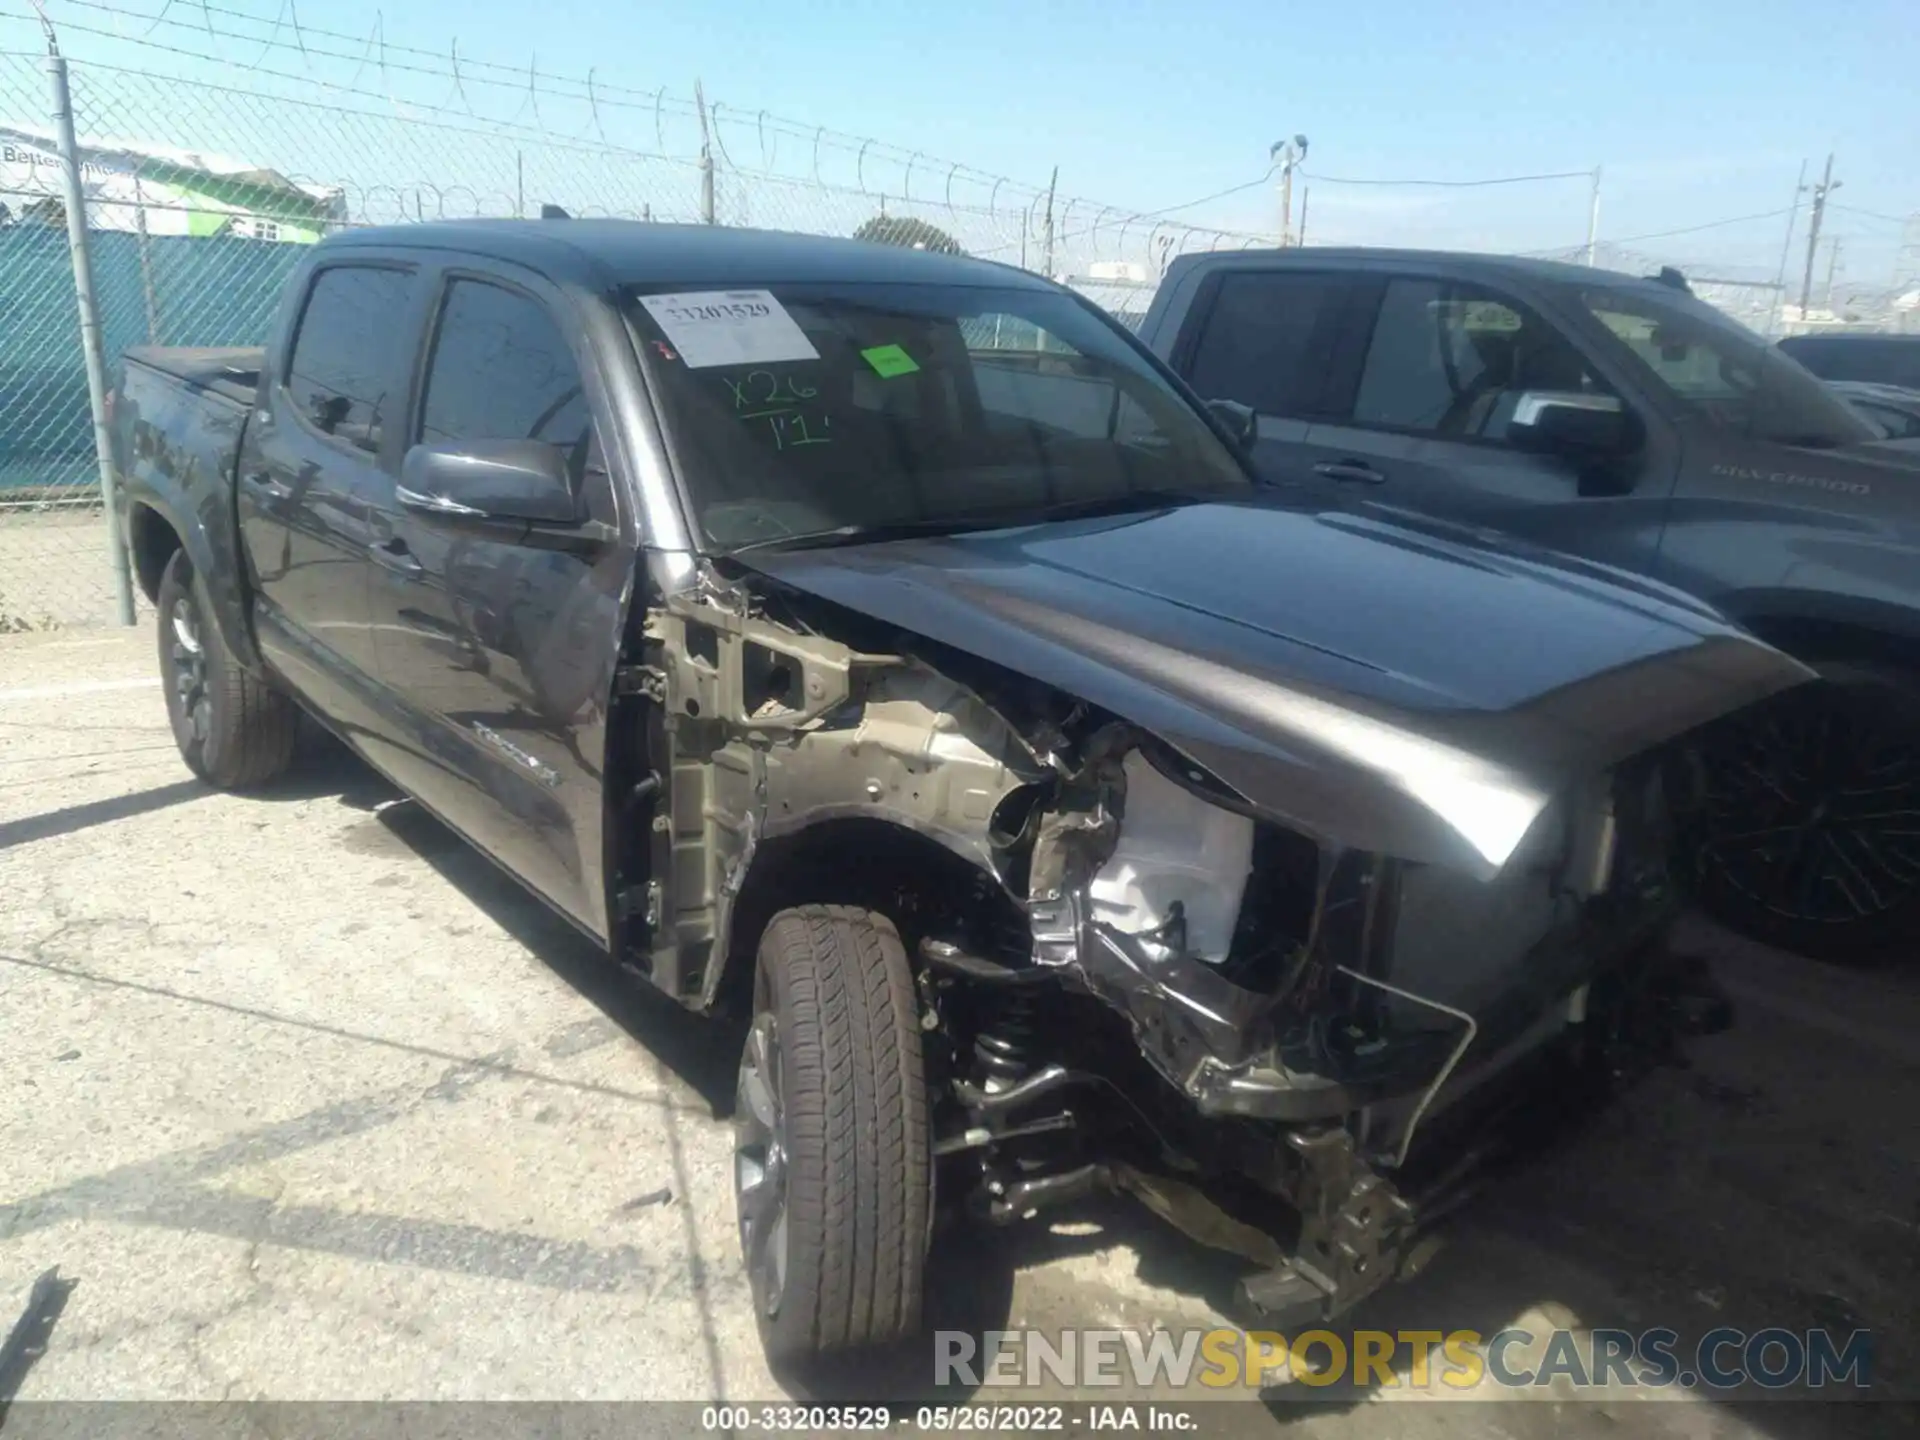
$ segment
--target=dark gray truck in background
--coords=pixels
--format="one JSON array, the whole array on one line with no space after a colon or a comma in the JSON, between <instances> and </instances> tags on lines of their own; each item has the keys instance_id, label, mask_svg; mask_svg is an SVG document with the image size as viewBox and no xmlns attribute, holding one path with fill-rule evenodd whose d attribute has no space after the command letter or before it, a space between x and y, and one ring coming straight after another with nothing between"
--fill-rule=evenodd
<instances>
[{"instance_id":1,"label":"dark gray truck in background","mask_svg":"<svg viewBox=\"0 0 1920 1440\"><path fill-rule=\"evenodd\" d=\"M1341 1310L1412 1265L1512 1107L1549 1097L1562 1106L1680 1028L1717 1019L1710 988L1668 954L1666 755L1707 724L1808 681L1806 669L1668 588L1407 525L1272 506L1211 416L1117 324L1066 290L1011 268L892 247L715 228L560 220L434 224L330 236L301 265L264 351L131 351L122 363L110 421L136 574L156 606L169 721L188 765L224 788L266 783L289 763L300 706L633 973L691 1011L740 1022L734 1173L744 1265L767 1348L780 1361L887 1343L915 1331L935 1215L1015 1223L1100 1188L1123 1190L1248 1262L1247 1298L1289 1319ZM270 863L243 878L272 904Z\"/></svg>"},{"instance_id":2,"label":"dark gray truck in background","mask_svg":"<svg viewBox=\"0 0 1920 1440\"><path fill-rule=\"evenodd\" d=\"M1675 272L1649 279L1542 261L1413 251L1309 248L1179 257L1168 270L1140 334L1202 397L1258 424L1250 453L1278 503L1384 517L1413 512L1473 533L1498 533L1650 577L1688 591L1818 670L1824 681L1728 726L1700 747L1688 852L1702 901L1740 929L1816 957L1841 958L1894 954L1920 934L1920 441L1887 441L1799 364L1691 294Z\"/></svg>"}]
</instances>

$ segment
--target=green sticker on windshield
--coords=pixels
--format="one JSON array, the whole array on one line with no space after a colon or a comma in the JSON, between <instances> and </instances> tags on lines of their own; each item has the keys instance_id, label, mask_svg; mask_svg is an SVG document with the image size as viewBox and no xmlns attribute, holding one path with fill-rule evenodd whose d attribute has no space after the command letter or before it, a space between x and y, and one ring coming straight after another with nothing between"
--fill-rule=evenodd
<instances>
[{"instance_id":1,"label":"green sticker on windshield","mask_svg":"<svg viewBox=\"0 0 1920 1440\"><path fill-rule=\"evenodd\" d=\"M877 374L884 378L892 378L920 371L920 367L902 347L895 343L862 350L861 354Z\"/></svg>"}]
</instances>

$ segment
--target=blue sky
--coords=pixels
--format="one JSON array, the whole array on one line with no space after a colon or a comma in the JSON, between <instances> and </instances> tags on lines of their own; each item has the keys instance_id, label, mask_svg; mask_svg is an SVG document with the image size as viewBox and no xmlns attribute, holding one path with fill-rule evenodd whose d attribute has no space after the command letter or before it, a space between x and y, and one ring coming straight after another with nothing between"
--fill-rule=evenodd
<instances>
[{"instance_id":1,"label":"blue sky","mask_svg":"<svg viewBox=\"0 0 1920 1440\"><path fill-rule=\"evenodd\" d=\"M1286 4L1275 0L974 0L936 6L867 0L639 0L624 6L568 0L417 0L384 8L386 39L440 49L457 34L462 56L584 76L592 66L600 83L688 93L696 77L731 109L773 112L1041 184L1058 164L1062 191L1151 210L1260 179L1271 140L1299 131L1310 137L1308 240L1540 249L1580 244L1588 226L1585 180L1459 191L1337 185L1328 177L1466 179L1603 167L1601 237L1616 240L1786 209L1800 162L1835 152L1842 181L1826 233L1843 237L1842 275L1884 284L1901 230L1892 218L1920 209L1920 4L1913 0L1676 0L1572 5L1530 0ZM1633 244L1662 257L1770 274L1780 260L1784 215ZM1278 223L1274 188L1258 186L1179 214L1197 222L1264 232ZM309 1L299 12L306 25L368 35L380 7L362 0ZM54 18L101 26L101 12L62 0L46 0ZM210 0L272 21L283 0ZM124 0L124 8L158 14L167 0ZM196 11L196 0L175 0L175 17ZM83 57L89 36L66 47Z\"/></svg>"}]
</instances>

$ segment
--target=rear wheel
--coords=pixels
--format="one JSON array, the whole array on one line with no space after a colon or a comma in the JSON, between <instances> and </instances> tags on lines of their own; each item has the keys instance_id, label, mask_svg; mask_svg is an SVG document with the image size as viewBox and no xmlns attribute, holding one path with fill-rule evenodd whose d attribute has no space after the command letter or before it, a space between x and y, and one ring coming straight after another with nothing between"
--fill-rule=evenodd
<instances>
[{"instance_id":1,"label":"rear wheel","mask_svg":"<svg viewBox=\"0 0 1920 1440\"><path fill-rule=\"evenodd\" d=\"M1700 809L1693 842L1698 896L1707 909L1734 928L1763 941L1819 959L1859 961L1879 958L1920 934L1920 680L1895 669L1848 662L1816 665L1822 681L1785 694L1728 724L1702 749Z\"/></svg>"},{"instance_id":2,"label":"rear wheel","mask_svg":"<svg viewBox=\"0 0 1920 1440\"><path fill-rule=\"evenodd\" d=\"M843 906L806 906L776 914L759 943L752 1022L741 1061L735 1117L735 1184L742 1249L766 1353L772 1362L790 1364L888 1345L918 1330L931 1205L930 1141L918 1013L910 967L894 925L876 913Z\"/></svg>"},{"instance_id":3,"label":"rear wheel","mask_svg":"<svg viewBox=\"0 0 1920 1440\"><path fill-rule=\"evenodd\" d=\"M157 594L159 660L171 728L183 758L198 776L221 789L238 789L262 783L282 773L292 760L299 713L291 700L242 668L223 644L202 584L183 549L172 554Z\"/></svg>"}]
</instances>

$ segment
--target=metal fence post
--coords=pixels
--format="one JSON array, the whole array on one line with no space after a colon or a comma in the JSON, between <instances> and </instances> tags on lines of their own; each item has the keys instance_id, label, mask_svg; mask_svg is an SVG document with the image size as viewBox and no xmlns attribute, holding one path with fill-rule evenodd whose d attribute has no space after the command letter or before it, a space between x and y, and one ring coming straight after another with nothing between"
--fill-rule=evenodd
<instances>
[{"instance_id":1,"label":"metal fence post","mask_svg":"<svg viewBox=\"0 0 1920 1440\"><path fill-rule=\"evenodd\" d=\"M125 626L135 623L129 556L121 531L116 479L111 460L106 411L106 384L102 337L87 237L82 165L73 117L66 59L58 53L56 42L49 35L49 53L46 63L51 83L53 113L62 164L67 229L89 396L94 442L100 478L118 622Z\"/></svg>"},{"instance_id":2,"label":"metal fence post","mask_svg":"<svg viewBox=\"0 0 1920 1440\"><path fill-rule=\"evenodd\" d=\"M701 82L696 79L695 96L701 132L701 144L699 160L700 186L700 219L702 224L711 225L716 224L715 183L715 170L711 147L708 114Z\"/></svg>"}]
</instances>

